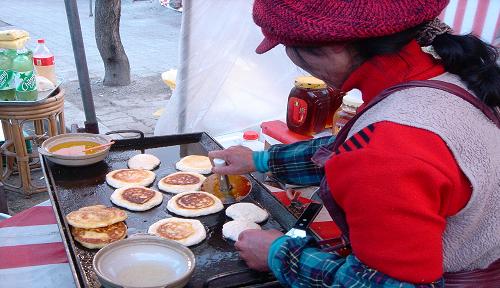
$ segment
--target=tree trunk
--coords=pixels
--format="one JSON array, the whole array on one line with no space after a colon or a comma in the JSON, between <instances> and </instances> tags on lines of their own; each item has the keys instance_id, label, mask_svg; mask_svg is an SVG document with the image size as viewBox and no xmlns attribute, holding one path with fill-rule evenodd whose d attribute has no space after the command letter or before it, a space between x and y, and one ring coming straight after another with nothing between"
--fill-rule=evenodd
<instances>
[{"instance_id":1,"label":"tree trunk","mask_svg":"<svg viewBox=\"0 0 500 288\"><path fill-rule=\"evenodd\" d=\"M121 41L119 31L121 11L121 0L95 0L95 34L97 46L104 63L105 69L105 76L103 82L104 86L124 86L130 84L130 67L129 62Z\"/></svg>"}]
</instances>

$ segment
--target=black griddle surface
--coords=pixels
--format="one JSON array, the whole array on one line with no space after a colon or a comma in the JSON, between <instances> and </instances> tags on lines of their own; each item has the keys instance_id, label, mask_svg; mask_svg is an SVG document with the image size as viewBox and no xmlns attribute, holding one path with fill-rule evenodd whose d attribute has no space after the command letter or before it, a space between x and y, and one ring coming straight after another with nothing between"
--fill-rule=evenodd
<instances>
[{"instance_id":1,"label":"black griddle surface","mask_svg":"<svg viewBox=\"0 0 500 288\"><path fill-rule=\"evenodd\" d=\"M127 161L133 156L143 152L155 155L161 160L160 166L155 170L156 180L150 187L159 191L157 184L161 178L177 171L174 166L178 160L187 155L206 155L208 151L221 149L219 145L205 133L171 136L155 137L140 139L120 140L114 145L105 161L87 167L67 167L58 165L44 159L45 166L51 186L51 193L61 221L69 249L75 256L72 263L80 279L74 279L85 287L101 287L92 268L92 260L97 250L86 249L72 239L68 232L69 227L64 216L73 211L85 206L100 204L108 206L115 206L110 200L110 196L115 190L105 182L105 177L107 173L117 169L127 168ZM207 239L198 245L190 247L196 257L196 264L193 276L187 287L202 287L206 280L220 274L241 271L247 269L234 247L234 242L222 238L222 225L232 219L226 218L224 210L219 213L195 218L201 221L207 229ZM296 219L269 192L253 178L249 176L253 186L250 196L245 201L254 203L268 210L270 217L267 221L261 224L263 229L276 229L284 231L290 227ZM166 208L167 202L174 194L163 193L164 197L162 204L148 211L136 212L124 209L128 215L126 222L128 229L128 236L138 233L147 233L148 227L158 220L173 216L180 217L169 212ZM237 281L244 281L263 276L254 272L249 272L239 276L227 278L229 283L219 282L215 287L238 286Z\"/></svg>"}]
</instances>

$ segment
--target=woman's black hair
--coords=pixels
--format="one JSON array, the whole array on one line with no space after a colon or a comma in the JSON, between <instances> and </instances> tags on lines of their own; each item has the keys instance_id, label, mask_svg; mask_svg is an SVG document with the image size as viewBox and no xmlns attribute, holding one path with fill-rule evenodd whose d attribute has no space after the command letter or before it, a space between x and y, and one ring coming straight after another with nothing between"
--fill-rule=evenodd
<instances>
[{"instance_id":1,"label":"woman's black hair","mask_svg":"<svg viewBox=\"0 0 500 288\"><path fill-rule=\"evenodd\" d=\"M500 68L497 62L499 55L497 48L482 41L477 37L473 35L454 35L447 33L436 36L431 45L440 57L446 71L458 75L466 84L467 88L473 91L477 97L490 107L500 106ZM397 53L415 37L421 26L419 26L388 36L366 39L358 41L354 44L356 49L361 57L365 60L378 55Z\"/></svg>"}]
</instances>

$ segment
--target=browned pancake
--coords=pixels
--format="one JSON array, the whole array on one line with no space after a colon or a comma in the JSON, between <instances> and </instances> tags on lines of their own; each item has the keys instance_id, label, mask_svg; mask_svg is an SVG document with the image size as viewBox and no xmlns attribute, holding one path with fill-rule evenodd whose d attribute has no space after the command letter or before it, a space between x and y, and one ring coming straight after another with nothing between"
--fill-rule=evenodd
<instances>
[{"instance_id":1,"label":"browned pancake","mask_svg":"<svg viewBox=\"0 0 500 288\"><path fill-rule=\"evenodd\" d=\"M162 179L162 182L166 184L175 185L191 185L200 183L200 178L187 173L176 173Z\"/></svg>"},{"instance_id":2,"label":"browned pancake","mask_svg":"<svg viewBox=\"0 0 500 288\"><path fill-rule=\"evenodd\" d=\"M98 228L90 229L86 229L71 227L71 232L75 240L77 241L85 247L92 249L101 248L108 244L124 238L127 233L127 227L124 222L119 222L109 226Z\"/></svg>"},{"instance_id":3,"label":"browned pancake","mask_svg":"<svg viewBox=\"0 0 500 288\"><path fill-rule=\"evenodd\" d=\"M103 227L125 220L127 216L126 212L120 209L112 207L107 207L103 205L96 205L92 206L84 207L70 213L66 217L68 223L72 226L80 228L89 229Z\"/></svg>"},{"instance_id":4,"label":"browned pancake","mask_svg":"<svg viewBox=\"0 0 500 288\"><path fill-rule=\"evenodd\" d=\"M155 173L151 171L146 170L134 169L120 169L109 172L106 176L106 180L109 185L116 188L120 188L133 185L144 186L148 186L154 182L155 177Z\"/></svg>"},{"instance_id":5,"label":"browned pancake","mask_svg":"<svg viewBox=\"0 0 500 288\"><path fill-rule=\"evenodd\" d=\"M190 222L177 222L171 221L173 222L168 222L161 225L157 228L156 233L161 237L173 240L179 240L184 239L190 236L195 233L193 226Z\"/></svg>"},{"instance_id":6,"label":"browned pancake","mask_svg":"<svg viewBox=\"0 0 500 288\"><path fill-rule=\"evenodd\" d=\"M185 195L183 195L176 200L176 204L181 208L186 209L201 209L209 207L215 204L215 202L213 198L208 195L204 193L193 192Z\"/></svg>"},{"instance_id":7,"label":"browned pancake","mask_svg":"<svg viewBox=\"0 0 500 288\"><path fill-rule=\"evenodd\" d=\"M117 172L111 177L113 178L120 181L131 183L135 183L143 181L145 178L149 177L150 173L146 170L132 169L124 169L122 170Z\"/></svg>"},{"instance_id":8,"label":"browned pancake","mask_svg":"<svg viewBox=\"0 0 500 288\"><path fill-rule=\"evenodd\" d=\"M206 237L206 232L205 228L199 220L172 217L170 218L162 219L152 224L148 229L148 233L156 235L160 237L175 241L184 245L189 246L197 244L204 240Z\"/></svg>"},{"instance_id":9,"label":"browned pancake","mask_svg":"<svg viewBox=\"0 0 500 288\"><path fill-rule=\"evenodd\" d=\"M127 209L134 211L145 211L150 209L162 203L163 199L163 194L155 190L141 186L124 186L126 187L119 188L114 191L111 196L110 199L114 204Z\"/></svg>"},{"instance_id":10,"label":"browned pancake","mask_svg":"<svg viewBox=\"0 0 500 288\"><path fill-rule=\"evenodd\" d=\"M206 177L200 174L191 172L176 172L165 177L161 179L158 183L158 187L162 190L166 192L174 193L178 193L191 191L195 191L199 190L203 182L205 181Z\"/></svg>"},{"instance_id":11,"label":"browned pancake","mask_svg":"<svg viewBox=\"0 0 500 288\"><path fill-rule=\"evenodd\" d=\"M144 204L155 196L155 191L152 190L147 188L141 187L129 187L131 188L126 188L122 193L121 195L124 200L137 204Z\"/></svg>"}]
</instances>

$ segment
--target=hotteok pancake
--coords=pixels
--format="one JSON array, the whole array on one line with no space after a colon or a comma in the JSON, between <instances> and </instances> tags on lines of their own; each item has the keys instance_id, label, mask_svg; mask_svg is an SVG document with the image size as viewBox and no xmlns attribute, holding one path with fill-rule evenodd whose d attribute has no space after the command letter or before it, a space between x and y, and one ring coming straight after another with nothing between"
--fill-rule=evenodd
<instances>
[{"instance_id":1,"label":"hotteok pancake","mask_svg":"<svg viewBox=\"0 0 500 288\"><path fill-rule=\"evenodd\" d=\"M195 217L217 213L223 209L223 205L221 201L216 197L209 193L201 191L193 191L187 192L180 193L176 195L169 200L167 204L167 209L171 212L181 216L188 217Z\"/></svg>"},{"instance_id":2,"label":"hotteok pancake","mask_svg":"<svg viewBox=\"0 0 500 288\"><path fill-rule=\"evenodd\" d=\"M128 162L128 167L131 169L137 169L152 170L156 168L156 167L160 165L160 161L156 156L149 154L139 154L130 158Z\"/></svg>"},{"instance_id":3,"label":"hotteok pancake","mask_svg":"<svg viewBox=\"0 0 500 288\"><path fill-rule=\"evenodd\" d=\"M69 213L66 217L68 224L75 227L88 229L92 228L96 228L108 226L118 222L124 221L127 217L126 212L120 209L112 207L107 207L103 205L95 205L93 206L83 207L76 211Z\"/></svg>"},{"instance_id":4,"label":"hotteok pancake","mask_svg":"<svg viewBox=\"0 0 500 288\"><path fill-rule=\"evenodd\" d=\"M155 178L155 173L147 170L133 169L118 169L120 170L115 170L111 172L106 175L106 180L108 184L115 188L120 188L133 185L142 186L147 186L154 182Z\"/></svg>"},{"instance_id":5,"label":"hotteok pancake","mask_svg":"<svg viewBox=\"0 0 500 288\"><path fill-rule=\"evenodd\" d=\"M158 182L158 186L160 190L167 192L174 193L178 193L190 191L194 191L199 190L204 181L205 181L206 177L200 174L191 172L177 172L167 176L163 178Z\"/></svg>"},{"instance_id":6,"label":"hotteok pancake","mask_svg":"<svg viewBox=\"0 0 500 288\"><path fill-rule=\"evenodd\" d=\"M129 186L127 187L119 188L114 191L110 198L113 203L124 208L134 211L145 211L150 209L162 203L163 199L163 194L155 190L140 186Z\"/></svg>"},{"instance_id":7,"label":"hotteok pancake","mask_svg":"<svg viewBox=\"0 0 500 288\"><path fill-rule=\"evenodd\" d=\"M226 222L223 226L222 232L224 237L230 239L234 241L238 241L238 238L241 233L246 230L253 229L259 229L260 231L261 227L257 224L252 222L236 220Z\"/></svg>"},{"instance_id":8,"label":"hotteok pancake","mask_svg":"<svg viewBox=\"0 0 500 288\"><path fill-rule=\"evenodd\" d=\"M268 218L268 212L263 209L252 203L243 202L237 203L230 206L225 211L226 215L234 220L238 220L257 223L260 223L264 221Z\"/></svg>"},{"instance_id":9,"label":"hotteok pancake","mask_svg":"<svg viewBox=\"0 0 500 288\"><path fill-rule=\"evenodd\" d=\"M204 227L199 220L189 219L185 219L173 217L160 220L150 226L148 230L148 233L157 235L158 236L175 241L187 246L198 244L206 238L206 231Z\"/></svg>"},{"instance_id":10,"label":"hotteok pancake","mask_svg":"<svg viewBox=\"0 0 500 288\"><path fill-rule=\"evenodd\" d=\"M120 222L104 227L99 228L85 229L81 228L71 227L71 232L75 240L85 247L91 249L98 249L103 247L110 243L120 240L125 238L127 234L127 227L124 222Z\"/></svg>"},{"instance_id":11,"label":"hotteok pancake","mask_svg":"<svg viewBox=\"0 0 500 288\"><path fill-rule=\"evenodd\" d=\"M209 174L211 173L212 165L209 158L207 156L195 155L191 155L183 158L178 162L176 164L176 169L186 172L191 172L203 174Z\"/></svg>"}]
</instances>

